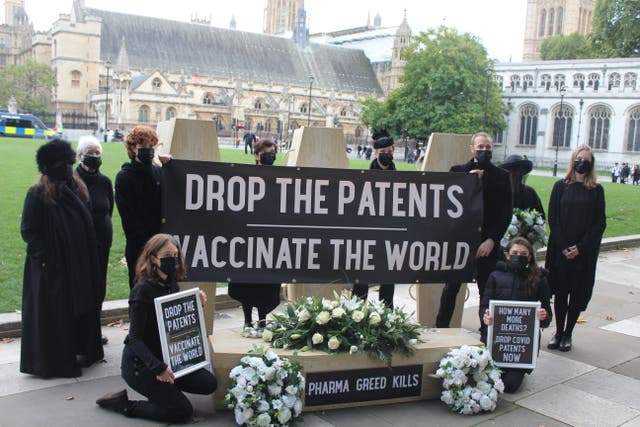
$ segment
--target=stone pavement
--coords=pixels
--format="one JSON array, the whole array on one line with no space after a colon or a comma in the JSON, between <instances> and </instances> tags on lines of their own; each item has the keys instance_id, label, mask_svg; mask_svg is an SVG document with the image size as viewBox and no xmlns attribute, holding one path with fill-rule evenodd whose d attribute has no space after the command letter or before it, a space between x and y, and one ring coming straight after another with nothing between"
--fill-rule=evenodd
<instances>
[{"instance_id":1,"label":"stone pavement","mask_svg":"<svg viewBox=\"0 0 640 427\"><path fill-rule=\"evenodd\" d=\"M407 427L427 425L432 426L611 426L640 427L640 279L640 248L603 251L599 260L596 286L591 304L574 332L574 347L570 353L546 350L546 344L554 330L550 328L543 333L542 349L535 372L526 377L519 393L502 395L496 411L487 415L463 416L450 413L445 405L437 400L380 406L318 412L305 415L304 426L313 427ZM117 327L105 327L104 331L111 341L105 347L105 361L84 370L82 377L75 379L56 379L44 380L19 373L20 339L0 345L0 426L34 426L38 425L61 426L151 426L159 423L130 419L98 408L93 401L102 394L126 387L119 375L119 361L127 324ZM210 397L192 396L196 413L194 421L197 425L235 426L232 412L214 412ZM240 330L242 314L240 309L227 309L216 313L215 330ZM477 330L477 290L472 284L470 294L465 306L462 326L471 331ZM411 312L415 306L409 285L397 285L396 304L404 304Z\"/></svg>"}]
</instances>

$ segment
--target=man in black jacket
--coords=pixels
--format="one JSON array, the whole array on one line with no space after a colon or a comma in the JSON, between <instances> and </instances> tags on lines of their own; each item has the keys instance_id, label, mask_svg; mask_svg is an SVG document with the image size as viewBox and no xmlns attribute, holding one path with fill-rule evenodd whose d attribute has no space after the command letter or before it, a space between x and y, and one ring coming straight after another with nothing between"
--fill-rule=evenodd
<instances>
[{"instance_id":1,"label":"man in black jacket","mask_svg":"<svg viewBox=\"0 0 640 427\"><path fill-rule=\"evenodd\" d=\"M481 232L481 242L476 253L476 277L481 301L484 293L484 287L489 275L494 269L499 258L500 242L511 220L513 205L510 178L508 172L491 164L491 158L493 147L493 142L491 136L483 131L472 135L470 148L473 158L465 164L453 166L449 172L474 173L481 179L483 191L483 224ZM461 285L460 283L447 283L442 291L440 306L436 321L436 327L448 327L455 308L456 297ZM486 334L486 327L480 318L480 327L481 337Z\"/></svg>"}]
</instances>

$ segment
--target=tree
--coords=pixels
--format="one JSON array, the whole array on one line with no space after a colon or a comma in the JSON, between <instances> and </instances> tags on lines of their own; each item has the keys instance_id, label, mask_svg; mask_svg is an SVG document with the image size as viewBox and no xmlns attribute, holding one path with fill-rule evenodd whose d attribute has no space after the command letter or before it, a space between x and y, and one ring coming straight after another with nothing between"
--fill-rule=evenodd
<instances>
[{"instance_id":1,"label":"tree","mask_svg":"<svg viewBox=\"0 0 640 427\"><path fill-rule=\"evenodd\" d=\"M590 43L586 36L576 32L566 36L561 34L544 39L540 49L541 59L546 60L586 59L594 57Z\"/></svg>"},{"instance_id":2,"label":"tree","mask_svg":"<svg viewBox=\"0 0 640 427\"><path fill-rule=\"evenodd\" d=\"M594 11L593 22L593 27L590 38L594 51L598 57L640 57L640 0L598 0Z\"/></svg>"},{"instance_id":3,"label":"tree","mask_svg":"<svg viewBox=\"0 0 640 427\"><path fill-rule=\"evenodd\" d=\"M48 111L51 103L52 91L56 83L53 73L50 67L30 59L23 65L9 65L0 71L0 105L6 106L9 99L13 95L16 99L19 112L38 113Z\"/></svg>"},{"instance_id":4,"label":"tree","mask_svg":"<svg viewBox=\"0 0 640 427\"><path fill-rule=\"evenodd\" d=\"M467 33L459 34L455 29L441 27L420 34L403 52L403 57L406 61L400 87L391 93L383 103L370 99L363 102L362 121L372 128L385 127L396 137L400 136L402 129L406 129L409 136L423 138L434 132L471 133L483 130L485 97L485 91L488 85L487 120L487 130L491 131L504 128L506 108L500 99L500 90L486 70L493 64L488 60L486 50L475 36Z\"/></svg>"}]
</instances>

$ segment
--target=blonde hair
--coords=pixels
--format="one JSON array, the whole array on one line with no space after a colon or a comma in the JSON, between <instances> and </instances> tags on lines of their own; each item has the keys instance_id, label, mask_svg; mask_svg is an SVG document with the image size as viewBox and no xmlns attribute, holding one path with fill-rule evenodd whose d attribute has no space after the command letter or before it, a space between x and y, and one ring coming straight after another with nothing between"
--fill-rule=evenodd
<instances>
[{"instance_id":1,"label":"blonde hair","mask_svg":"<svg viewBox=\"0 0 640 427\"><path fill-rule=\"evenodd\" d=\"M592 165L591 169L585 176L583 183L584 187L591 189L596 187L597 183L597 175L595 169L595 157L590 147L585 144L583 144L575 148L571 155L568 170L564 178L564 182L568 184L576 182L575 177L576 172L574 167L574 163L577 157L580 152L585 151L591 153L592 159Z\"/></svg>"}]
</instances>

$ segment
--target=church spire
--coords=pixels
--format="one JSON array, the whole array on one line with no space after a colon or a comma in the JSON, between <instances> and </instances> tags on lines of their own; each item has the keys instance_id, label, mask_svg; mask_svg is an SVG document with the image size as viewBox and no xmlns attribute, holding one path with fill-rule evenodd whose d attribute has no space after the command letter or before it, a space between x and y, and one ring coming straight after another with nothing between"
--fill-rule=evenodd
<instances>
[{"instance_id":1,"label":"church spire","mask_svg":"<svg viewBox=\"0 0 640 427\"><path fill-rule=\"evenodd\" d=\"M306 24L306 12L304 8L304 0L301 0L294 28L293 37L294 42L299 46L303 48L309 44L309 32L308 28Z\"/></svg>"},{"instance_id":2,"label":"church spire","mask_svg":"<svg viewBox=\"0 0 640 427\"><path fill-rule=\"evenodd\" d=\"M126 38L122 37L119 51L117 59L115 64L114 71L117 72L129 72L129 63L127 49L126 51L125 39Z\"/></svg>"}]
</instances>

